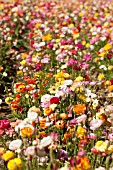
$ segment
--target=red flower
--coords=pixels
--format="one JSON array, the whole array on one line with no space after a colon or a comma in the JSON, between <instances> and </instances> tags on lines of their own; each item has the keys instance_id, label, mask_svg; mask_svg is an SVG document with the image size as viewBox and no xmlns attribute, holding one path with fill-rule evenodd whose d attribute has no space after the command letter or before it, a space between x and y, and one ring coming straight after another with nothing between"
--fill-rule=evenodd
<instances>
[{"instance_id":1,"label":"red flower","mask_svg":"<svg viewBox=\"0 0 113 170\"><path fill-rule=\"evenodd\" d=\"M110 80L111 84L112 86L113 84L113 78Z\"/></svg>"},{"instance_id":2,"label":"red flower","mask_svg":"<svg viewBox=\"0 0 113 170\"><path fill-rule=\"evenodd\" d=\"M50 104L58 104L60 100L60 98L58 97L52 97L50 100Z\"/></svg>"}]
</instances>

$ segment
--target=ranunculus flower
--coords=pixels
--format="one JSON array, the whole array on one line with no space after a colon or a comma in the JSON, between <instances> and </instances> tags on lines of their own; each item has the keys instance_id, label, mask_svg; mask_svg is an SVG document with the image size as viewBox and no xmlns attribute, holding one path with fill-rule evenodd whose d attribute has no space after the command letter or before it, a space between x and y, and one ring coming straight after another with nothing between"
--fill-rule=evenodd
<instances>
[{"instance_id":1,"label":"ranunculus flower","mask_svg":"<svg viewBox=\"0 0 113 170\"><path fill-rule=\"evenodd\" d=\"M58 97L52 97L50 100L50 104L58 104L60 102L60 98Z\"/></svg>"},{"instance_id":2,"label":"ranunculus flower","mask_svg":"<svg viewBox=\"0 0 113 170\"><path fill-rule=\"evenodd\" d=\"M10 150L16 150L20 148L22 144L22 140L18 139L16 140L12 140L14 141L10 142L9 147Z\"/></svg>"},{"instance_id":3,"label":"ranunculus flower","mask_svg":"<svg viewBox=\"0 0 113 170\"><path fill-rule=\"evenodd\" d=\"M63 161L67 161L68 159L68 154L65 150L61 149L58 151L58 158Z\"/></svg>"},{"instance_id":4,"label":"ranunculus flower","mask_svg":"<svg viewBox=\"0 0 113 170\"><path fill-rule=\"evenodd\" d=\"M83 59L86 61L91 61L91 55L89 54L87 54L83 56Z\"/></svg>"},{"instance_id":5,"label":"ranunculus flower","mask_svg":"<svg viewBox=\"0 0 113 170\"><path fill-rule=\"evenodd\" d=\"M10 127L10 123L9 120L3 119L5 120L1 120L0 123L0 129L3 129L4 130L9 128Z\"/></svg>"},{"instance_id":6,"label":"ranunculus flower","mask_svg":"<svg viewBox=\"0 0 113 170\"><path fill-rule=\"evenodd\" d=\"M95 130L99 128L103 123L103 121L99 119L93 119L90 123L90 128L91 130Z\"/></svg>"},{"instance_id":7,"label":"ranunculus flower","mask_svg":"<svg viewBox=\"0 0 113 170\"><path fill-rule=\"evenodd\" d=\"M28 120L29 122L33 122L37 119L38 115L37 113L32 111L28 111L28 116L27 114Z\"/></svg>"},{"instance_id":8,"label":"ranunculus flower","mask_svg":"<svg viewBox=\"0 0 113 170\"><path fill-rule=\"evenodd\" d=\"M31 155L32 157L35 153L35 146L29 146L26 150L24 154L25 154L25 156Z\"/></svg>"},{"instance_id":9,"label":"ranunculus flower","mask_svg":"<svg viewBox=\"0 0 113 170\"><path fill-rule=\"evenodd\" d=\"M84 150L80 150L82 151L79 151L77 155L81 157L85 155L86 153L86 151Z\"/></svg>"},{"instance_id":10,"label":"ranunculus flower","mask_svg":"<svg viewBox=\"0 0 113 170\"><path fill-rule=\"evenodd\" d=\"M80 116L75 119L77 123L80 123L86 120L87 116L87 115L84 114Z\"/></svg>"},{"instance_id":11,"label":"ranunculus flower","mask_svg":"<svg viewBox=\"0 0 113 170\"><path fill-rule=\"evenodd\" d=\"M46 137L45 137L41 140L40 145L43 147L49 146L52 142L52 140L53 142L52 137L48 136Z\"/></svg>"}]
</instances>

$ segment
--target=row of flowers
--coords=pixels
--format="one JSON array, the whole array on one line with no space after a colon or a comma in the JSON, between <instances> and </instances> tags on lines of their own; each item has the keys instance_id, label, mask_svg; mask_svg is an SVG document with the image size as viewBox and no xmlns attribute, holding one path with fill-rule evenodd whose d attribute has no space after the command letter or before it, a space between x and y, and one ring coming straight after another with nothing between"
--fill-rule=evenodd
<instances>
[{"instance_id":1,"label":"row of flowers","mask_svg":"<svg viewBox=\"0 0 113 170\"><path fill-rule=\"evenodd\" d=\"M2 147L0 147L0 155L4 169L13 170L20 169L61 170L113 170L113 79L113 59L112 55L113 51L113 21L112 17L113 13L113 5L112 1L76 1L64 2L63 0L59 1L40 1L38 3L33 1L17 1L9 3L0 2L1 13L0 34L3 39L0 43L4 47L4 43L8 45L9 53L13 56L17 69L17 75L16 82L12 82L12 92L8 92L5 101L11 108L11 112L10 117L14 117L16 121L11 121L7 119L0 120L0 133L2 137ZM3 77L8 75L3 65L0 65L0 73Z\"/></svg>"}]
</instances>

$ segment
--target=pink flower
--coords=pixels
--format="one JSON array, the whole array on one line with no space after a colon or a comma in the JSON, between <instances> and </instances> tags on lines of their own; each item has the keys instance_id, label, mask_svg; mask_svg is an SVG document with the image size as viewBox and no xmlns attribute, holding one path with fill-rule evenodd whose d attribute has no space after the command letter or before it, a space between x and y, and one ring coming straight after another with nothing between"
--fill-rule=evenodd
<instances>
[{"instance_id":1,"label":"pink flower","mask_svg":"<svg viewBox=\"0 0 113 170\"><path fill-rule=\"evenodd\" d=\"M87 115L84 114L80 116L75 119L77 123L80 123L86 120L87 116Z\"/></svg>"},{"instance_id":2,"label":"pink flower","mask_svg":"<svg viewBox=\"0 0 113 170\"><path fill-rule=\"evenodd\" d=\"M90 133L88 136L88 138L92 139L96 139L97 137L97 135L93 133Z\"/></svg>"},{"instance_id":3,"label":"pink flower","mask_svg":"<svg viewBox=\"0 0 113 170\"><path fill-rule=\"evenodd\" d=\"M35 153L35 146L29 146L26 150L24 154L25 154L25 156L31 155L32 157Z\"/></svg>"},{"instance_id":4,"label":"pink flower","mask_svg":"<svg viewBox=\"0 0 113 170\"><path fill-rule=\"evenodd\" d=\"M94 131L95 130L99 128L103 123L103 121L99 119L93 119L90 123L90 129Z\"/></svg>"},{"instance_id":5,"label":"pink flower","mask_svg":"<svg viewBox=\"0 0 113 170\"><path fill-rule=\"evenodd\" d=\"M67 65L70 66L75 64L75 60L73 58L69 58Z\"/></svg>"},{"instance_id":6,"label":"pink flower","mask_svg":"<svg viewBox=\"0 0 113 170\"><path fill-rule=\"evenodd\" d=\"M89 54L87 54L83 56L83 59L87 61L91 61L91 55Z\"/></svg>"},{"instance_id":7,"label":"pink flower","mask_svg":"<svg viewBox=\"0 0 113 170\"><path fill-rule=\"evenodd\" d=\"M81 157L85 155L86 153L86 151L84 150L80 151L79 151L77 155Z\"/></svg>"},{"instance_id":8,"label":"pink flower","mask_svg":"<svg viewBox=\"0 0 113 170\"><path fill-rule=\"evenodd\" d=\"M50 59L51 58L46 58L48 57L44 58L40 61L43 63L49 63Z\"/></svg>"}]
</instances>

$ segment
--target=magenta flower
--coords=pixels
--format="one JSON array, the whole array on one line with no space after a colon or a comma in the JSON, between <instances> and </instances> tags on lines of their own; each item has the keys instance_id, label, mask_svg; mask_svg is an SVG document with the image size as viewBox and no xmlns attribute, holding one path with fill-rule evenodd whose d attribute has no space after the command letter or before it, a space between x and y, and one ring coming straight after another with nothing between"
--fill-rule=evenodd
<instances>
[{"instance_id":1,"label":"magenta flower","mask_svg":"<svg viewBox=\"0 0 113 170\"><path fill-rule=\"evenodd\" d=\"M89 54L87 54L83 56L83 59L86 61L91 61L91 55Z\"/></svg>"}]
</instances>

